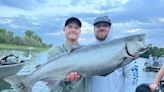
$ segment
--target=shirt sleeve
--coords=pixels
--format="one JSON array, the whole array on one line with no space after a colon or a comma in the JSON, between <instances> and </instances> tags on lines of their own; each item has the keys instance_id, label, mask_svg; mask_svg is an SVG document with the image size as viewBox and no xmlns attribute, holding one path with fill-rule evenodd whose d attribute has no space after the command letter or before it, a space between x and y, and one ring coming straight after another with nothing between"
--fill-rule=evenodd
<instances>
[{"instance_id":1,"label":"shirt sleeve","mask_svg":"<svg viewBox=\"0 0 164 92\"><path fill-rule=\"evenodd\" d=\"M134 61L132 62L127 65L123 67L125 76L125 83L124 88L124 92L135 92L136 86L137 88L138 76L138 66L136 61Z\"/></svg>"},{"instance_id":2,"label":"shirt sleeve","mask_svg":"<svg viewBox=\"0 0 164 92\"><path fill-rule=\"evenodd\" d=\"M47 60L50 60L59 55L60 55L61 51L60 52L60 47L56 46L51 48L48 50Z\"/></svg>"},{"instance_id":3,"label":"shirt sleeve","mask_svg":"<svg viewBox=\"0 0 164 92\"><path fill-rule=\"evenodd\" d=\"M48 50L47 58L48 62L55 57L61 54L61 52L60 47L56 47L58 46L54 47L53 47ZM51 89L55 87L56 88L55 86L57 86L58 82L59 81L53 80L44 80L45 83L46 81L46 85ZM62 92L63 89L60 87L56 89L55 88L56 91L54 92Z\"/></svg>"}]
</instances>

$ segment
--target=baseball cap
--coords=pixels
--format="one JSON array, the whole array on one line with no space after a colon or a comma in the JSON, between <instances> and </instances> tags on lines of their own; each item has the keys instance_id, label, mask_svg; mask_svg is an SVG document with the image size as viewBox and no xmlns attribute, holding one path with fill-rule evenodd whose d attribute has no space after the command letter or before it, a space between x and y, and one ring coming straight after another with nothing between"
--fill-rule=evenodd
<instances>
[{"instance_id":1,"label":"baseball cap","mask_svg":"<svg viewBox=\"0 0 164 92\"><path fill-rule=\"evenodd\" d=\"M102 17L98 17L95 19L94 20L93 26L94 24L94 26L100 23L104 22L105 23L109 23L107 24L111 25L111 21L108 16L104 16Z\"/></svg>"},{"instance_id":2,"label":"baseball cap","mask_svg":"<svg viewBox=\"0 0 164 92\"><path fill-rule=\"evenodd\" d=\"M73 22L77 23L77 24L80 28L82 25L81 21L77 18L75 17L71 17L67 19L65 23L65 25L66 27L69 23Z\"/></svg>"}]
</instances>

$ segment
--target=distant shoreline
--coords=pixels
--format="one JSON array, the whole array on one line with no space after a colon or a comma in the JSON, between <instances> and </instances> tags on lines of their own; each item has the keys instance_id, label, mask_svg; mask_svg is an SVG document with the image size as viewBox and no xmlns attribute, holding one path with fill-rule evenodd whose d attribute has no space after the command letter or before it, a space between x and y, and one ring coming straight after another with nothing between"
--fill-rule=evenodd
<instances>
[{"instance_id":1,"label":"distant shoreline","mask_svg":"<svg viewBox=\"0 0 164 92\"><path fill-rule=\"evenodd\" d=\"M9 50L26 50L30 47L31 47L33 46L22 46L18 45L6 44L0 44L0 50L4 50L2 49ZM33 47L34 49L31 50L36 51L44 51L49 49L45 47Z\"/></svg>"}]
</instances>

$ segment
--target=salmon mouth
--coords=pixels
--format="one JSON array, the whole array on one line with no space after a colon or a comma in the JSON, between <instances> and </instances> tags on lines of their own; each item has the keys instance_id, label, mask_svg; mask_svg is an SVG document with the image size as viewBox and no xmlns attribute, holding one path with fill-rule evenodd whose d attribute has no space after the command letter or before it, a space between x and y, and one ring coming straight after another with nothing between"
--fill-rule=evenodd
<instances>
[{"instance_id":1,"label":"salmon mouth","mask_svg":"<svg viewBox=\"0 0 164 92\"><path fill-rule=\"evenodd\" d=\"M129 56L133 58L136 58L136 56L139 56L147 51L152 45L150 44L146 45L143 49L142 47L140 50L139 49L137 55L134 55L129 52L127 44L127 42L125 46L126 52L128 55Z\"/></svg>"},{"instance_id":2,"label":"salmon mouth","mask_svg":"<svg viewBox=\"0 0 164 92\"><path fill-rule=\"evenodd\" d=\"M145 46L145 47L140 49L139 51L140 53L138 54L142 54L146 52L152 45L153 44L149 44Z\"/></svg>"}]
</instances>

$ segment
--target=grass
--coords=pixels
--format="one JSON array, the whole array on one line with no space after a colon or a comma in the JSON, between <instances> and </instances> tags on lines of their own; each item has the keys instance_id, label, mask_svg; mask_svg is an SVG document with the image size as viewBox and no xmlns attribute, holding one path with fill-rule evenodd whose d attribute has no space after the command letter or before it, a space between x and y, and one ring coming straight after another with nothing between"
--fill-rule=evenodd
<instances>
[{"instance_id":1,"label":"grass","mask_svg":"<svg viewBox=\"0 0 164 92\"><path fill-rule=\"evenodd\" d=\"M27 48L31 47L29 46L21 46L8 44L0 44L0 49L11 50L27 50ZM48 48L42 47L32 47L34 48L33 51L43 51L48 50Z\"/></svg>"}]
</instances>

